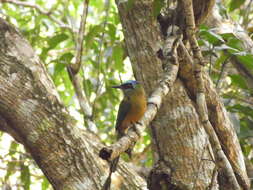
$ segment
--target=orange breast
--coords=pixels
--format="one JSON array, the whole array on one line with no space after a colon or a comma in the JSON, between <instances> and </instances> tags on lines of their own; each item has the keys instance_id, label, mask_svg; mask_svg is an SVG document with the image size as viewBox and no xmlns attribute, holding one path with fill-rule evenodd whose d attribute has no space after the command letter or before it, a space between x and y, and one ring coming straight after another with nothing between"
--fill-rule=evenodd
<instances>
[{"instance_id":1,"label":"orange breast","mask_svg":"<svg viewBox=\"0 0 253 190\"><path fill-rule=\"evenodd\" d=\"M147 105L145 96L141 97L135 97L133 96L130 101L131 101L131 108L127 115L122 123L122 124L121 128L125 130L129 127L134 123L140 120L141 118L144 114L146 110Z\"/></svg>"}]
</instances>

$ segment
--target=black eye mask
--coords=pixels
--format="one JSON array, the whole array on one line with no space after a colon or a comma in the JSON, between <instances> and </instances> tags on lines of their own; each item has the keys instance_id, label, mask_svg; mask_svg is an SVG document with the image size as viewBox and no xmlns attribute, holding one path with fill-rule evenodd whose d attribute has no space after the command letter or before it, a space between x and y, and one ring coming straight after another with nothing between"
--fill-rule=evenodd
<instances>
[{"instance_id":1,"label":"black eye mask","mask_svg":"<svg viewBox=\"0 0 253 190\"><path fill-rule=\"evenodd\" d=\"M122 89L133 89L133 85L131 83L127 83L127 84L122 85Z\"/></svg>"}]
</instances>

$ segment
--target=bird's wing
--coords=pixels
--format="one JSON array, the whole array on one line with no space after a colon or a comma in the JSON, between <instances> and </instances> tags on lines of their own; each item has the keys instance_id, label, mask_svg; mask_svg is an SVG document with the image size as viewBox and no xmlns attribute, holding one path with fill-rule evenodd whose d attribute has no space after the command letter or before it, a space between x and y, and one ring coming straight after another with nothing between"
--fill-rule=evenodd
<instances>
[{"instance_id":1,"label":"bird's wing","mask_svg":"<svg viewBox=\"0 0 253 190\"><path fill-rule=\"evenodd\" d=\"M131 106L130 102L126 100L122 100L122 102L120 104L117 117L116 126L116 130L118 134L119 135L123 135L121 134L125 131L121 131L122 129L120 128L122 123L127 115L131 108Z\"/></svg>"}]
</instances>

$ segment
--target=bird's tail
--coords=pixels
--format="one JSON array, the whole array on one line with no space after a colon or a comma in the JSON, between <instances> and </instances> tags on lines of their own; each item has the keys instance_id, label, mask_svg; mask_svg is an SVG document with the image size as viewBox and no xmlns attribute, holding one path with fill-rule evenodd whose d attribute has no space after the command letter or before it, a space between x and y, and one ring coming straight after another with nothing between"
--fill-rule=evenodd
<instances>
[{"instance_id":1,"label":"bird's tail","mask_svg":"<svg viewBox=\"0 0 253 190\"><path fill-rule=\"evenodd\" d=\"M109 174L103 186L103 190L110 190L111 182L111 177L112 173L116 171L119 160L120 157L118 157L114 159L110 164L110 169Z\"/></svg>"},{"instance_id":2,"label":"bird's tail","mask_svg":"<svg viewBox=\"0 0 253 190\"><path fill-rule=\"evenodd\" d=\"M132 158L132 151L133 149L131 147L129 148L124 152L127 153L130 159Z\"/></svg>"},{"instance_id":3,"label":"bird's tail","mask_svg":"<svg viewBox=\"0 0 253 190\"><path fill-rule=\"evenodd\" d=\"M109 174L103 186L103 190L110 190L111 182L111 177L112 173L116 171L120 156L119 158L119 156L117 157L113 160L112 161L110 164L110 169ZM132 148L134 147L131 147L125 151L128 155L131 160L132 154ZM123 135L124 137L124 133L122 133L118 132L117 139L120 139Z\"/></svg>"},{"instance_id":4,"label":"bird's tail","mask_svg":"<svg viewBox=\"0 0 253 190\"><path fill-rule=\"evenodd\" d=\"M110 164L110 172L112 173L116 171L119 160L120 157L119 156L115 158Z\"/></svg>"},{"instance_id":5,"label":"bird's tail","mask_svg":"<svg viewBox=\"0 0 253 190\"><path fill-rule=\"evenodd\" d=\"M111 173L110 173L105 182L102 188L102 190L110 190L111 182Z\"/></svg>"}]
</instances>

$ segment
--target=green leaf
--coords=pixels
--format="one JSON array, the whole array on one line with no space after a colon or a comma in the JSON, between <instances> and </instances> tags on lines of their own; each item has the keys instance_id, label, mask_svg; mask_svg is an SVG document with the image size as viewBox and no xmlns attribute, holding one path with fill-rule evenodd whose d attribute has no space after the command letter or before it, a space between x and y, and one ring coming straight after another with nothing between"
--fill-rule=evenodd
<instances>
[{"instance_id":1,"label":"green leaf","mask_svg":"<svg viewBox=\"0 0 253 190\"><path fill-rule=\"evenodd\" d=\"M98 25L95 25L91 27L89 31L85 37L85 43L86 47L91 47L92 43L93 45L94 39L94 38L98 36L98 34L99 36L102 31L103 33L103 29L102 24Z\"/></svg>"},{"instance_id":2,"label":"green leaf","mask_svg":"<svg viewBox=\"0 0 253 190\"><path fill-rule=\"evenodd\" d=\"M247 54L247 53L244 55L240 55L236 54L236 57L238 60L239 61L245 65L249 71L250 73L250 69L252 73L253 69L253 55L251 54Z\"/></svg>"},{"instance_id":3,"label":"green leaf","mask_svg":"<svg viewBox=\"0 0 253 190\"><path fill-rule=\"evenodd\" d=\"M51 61L54 62L56 62L56 64L54 68L53 78L56 83L55 79L56 80L58 76L59 75L63 74L61 73L64 72L64 68L69 64L74 56L73 54L68 52L68 53L63 54L59 59Z\"/></svg>"},{"instance_id":4,"label":"green leaf","mask_svg":"<svg viewBox=\"0 0 253 190\"><path fill-rule=\"evenodd\" d=\"M224 40L229 40L231 38L236 38L236 36L232 33L222 33L221 35Z\"/></svg>"},{"instance_id":5,"label":"green leaf","mask_svg":"<svg viewBox=\"0 0 253 190\"><path fill-rule=\"evenodd\" d=\"M240 8L240 6L246 1L244 0L231 0L231 1L229 5L229 11L231 12L238 8Z\"/></svg>"},{"instance_id":6,"label":"green leaf","mask_svg":"<svg viewBox=\"0 0 253 190\"><path fill-rule=\"evenodd\" d=\"M55 48L58 44L66 40L67 38L68 40L68 35L67 35L63 33L64 34L59 34L54 36L47 41L48 45L48 47L42 49L42 54L41 52L40 57L44 62L45 60L46 59L48 55L48 51Z\"/></svg>"},{"instance_id":7,"label":"green leaf","mask_svg":"<svg viewBox=\"0 0 253 190\"><path fill-rule=\"evenodd\" d=\"M83 83L85 94L88 96L86 97L90 97L91 94L94 89L93 90L93 85L89 79L85 79L84 78Z\"/></svg>"},{"instance_id":8,"label":"green leaf","mask_svg":"<svg viewBox=\"0 0 253 190\"><path fill-rule=\"evenodd\" d=\"M244 106L239 104L236 104L233 106L228 107L228 110L232 112L238 112L238 113L246 115L252 118L253 120L253 110L252 108L248 106Z\"/></svg>"},{"instance_id":9,"label":"green leaf","mask_svg":"<svg viewBox=\"0 0 253 190\"><path fill-rule=\"evenodd\" d=\"M127 6L127 10L129 10L133 7L134 3L135 0L128 0Z\"/></svg>"},{"instance_id":10,"label":"green leaf","mask_svg":"<svg viewBox=\"0 0 253 190\"><path fill-rule=\"evenodd\" d=\"M64 54L59 58L60 63L65 64L66 65L70 63L74 56L72 53L69 52Z\"/></svg>"},{"instance_id":11,"label":"green leaf","mask_svg":"<svg viewBox=\"0 0 253 190\"><path fill-rule=\"evenodd\" d=\"M232 84L244 89L248 89L247 85L244 79L241 75L233 74L235 75L230 75L231 81L232 79Z\"/></svg>"},{"instance_id":12,"label":"green leaf","mask_svg":"<svg viewBox=\"0 0 253 190\"><path fill-rule=\"evenodd\" d=\"M215 33L210 30L202 30L204 29L200 30L200 33L201 37L205 39L210 43L214 45L218 45L219 44L224 43L224 41L222 37L222 36L219 35Z\"/></svg>"},{"instance_id":13,"label":"green leaf","mask_svg":"<svg viewBox=\"0 0 253 190\"><path fill-rule=\"evenodd\" d=\"M215 66L216 65L219 67L227 60L229 56L228 55L228 54L221 53L221 54L217 59L215 62Z\"/></svg>"},{"instance_id":14,"label":"green leaf","mask_svg":"<svg viewBox=\"0 0 253 190\"><path fill-rule=\"evenodd\" d=\"M54 70L54 77L53 75L54 78L58 76L63 70L64 72L64 67L65 69L66 65L61 63L56 63Z\"/></svg>"},{"instance_id":15,"label":"green leaf","mask_svg":"<svg viewBox=\"0 0 253 190\"><path fill-rule=\"evenodd\" d=\"M21 168L21 182L23 186L24 190L29 190L30 188L31 181L30 178L30 171L28 166L24 165L22 165Z\"/></svg>"},{"instance_id":16,"label":"green leaf","mask_svg":"<svg viewBox=\"0 0 253 190\"><path fill-rule=\"evenodd\" d=\"M17 165L17 162L13 161L9 162L8 161L7 167L7 171L5 177L5 181L7 181L11 175L15 173L15 170L14 170Z\"/></svg>"},{"instance_id":17,"label":"green leaf","mask_svg":"<svg viewBox=\"0 0 253 190\"><path fill-rule=\"evenodd\" d=\"M18 145L15 141L12 141L10 145L9 152L10 157L11 156L15 154L17 149Z\"/></svg>"},{"instance_id":18,"label":"green leaf","mask_svg":"<svg viewBox=\"0 0 253 190\"><path fill-rule=\"evenodd\" d=\"M47 190L49 186L49 182L48 182L47 178L43 177L43 182L41 184L41 190Z\"/></svg>"},{"instance_id":19,"label":"green leaf","mask_svg":"<svg viewBox=\"0 0 253 190\"><path fill-rule=\"evenodd\" d=\"M250 153L252 149L252 145L247 144L249 145L244 145L243 148L244 155L248 156ZM249 132L252 134L253 132L252 130L250 131L247 131L248 136L249 136ZM246 137L247 137L247 136L246 135Z\"/></svg>"},{"instance_id":20,"label":"green leaf","mask_svg":"<svg viewBox=\"0 0 253 190\"><path fill-rule=\"evenodd\" d=\"M242 51L244 51L243 44L240 39L239 39L232 33L223 33L225 34L221 34L222 38L226 41L226 45L232 48Z\"/></svg>"},{"instance_id":21,"label":"green leaf","mask_svg":"<svg viewBox=\"0 0 253 190\"><path fill-rule=\"evenodd\" d=\"M164 0L154 0L153 5L153 16L156 17L158 16L162 8L165 4Z\"/></svg>"},{"instance_id":22,"label":"green leaf","mask_svg":"<svg viewBox=\"0 0 253 190\"><path fill-rule=\"evenodd\" d=\"M103 1L99 0L93 0L89 1L89 6L91 6L99 10L99 11L103 10L104 6Z\"/></svg>"},{"instance_id":23,"label":"green leaf","mask_svg":"<svg viewBox=\"0 0 253 190\"><path fill-rule=\"evenodd\" d=\"M246 138L250 136L253 137L253 130L252 125L253 127L253 121L249 119L243 119L241 122L241 126L239 134L239 138Z\"/></svg>"},{"instance_id":24,"label":"green leaf","mask_svg":"<svg viewBox=\"0 0 253 190\"><path fill-rule=\"evenodd\" d=\"M113 56L112 54L113 59L115 62L115 68L121 72L123 71L123 59L124 51L121 45L119 44L115 46L114 45L113 52Z\"/></svg>"},{"instance_id":25,"label":"green leaf","mask_svg":"<svg viewBox=\"0 0 253 190\"><path fill-rule=\"evenodd\" d=\"M110 23L107 24L108 29L108 33L113 41L115 40L116 32L116 26L114 24Z\"/></svg>"},{"instance_id":26,"label":"green leaf","mask_svg":"<svg viewBox=\"0 0 253 190\"><path fill-rule=\"evenodd\" d=\"M49 49L53 49L54 48L60 43L66 40L67 38L68 40L68 35L67 35L63 33L62 34L58 34L54 36L48 40Z\"/></svg>"},{"instance_id":27,"label":"green leaf","mask_svg":"<svg viewBox=\"0 0 253 190\"><path fill-rule=\"evenodd\" d=\"M15 168L17 166L17 162L14 161L17 159L13 158L13 161L9 162L8 161L7 167L7 171L5 176L5 180L9 180L8 179L11 175L15 173L14 167ZM18 145L15 141L12 141L9 148L9 156L13 156L16 152Z\"/></svg>"}]
</instances>

